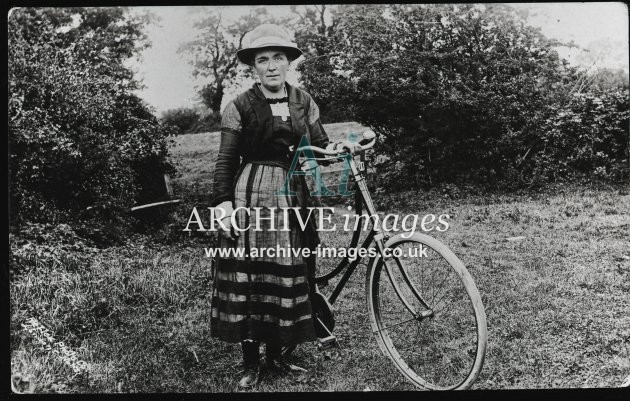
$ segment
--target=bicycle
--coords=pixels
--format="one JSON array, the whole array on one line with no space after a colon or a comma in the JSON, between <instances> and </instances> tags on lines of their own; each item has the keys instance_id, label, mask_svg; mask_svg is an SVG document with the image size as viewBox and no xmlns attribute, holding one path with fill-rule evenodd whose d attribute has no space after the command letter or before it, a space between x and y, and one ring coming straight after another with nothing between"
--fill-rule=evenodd
<instances>
[{"instance_id":1,"label":"bicycle","mask_svg":"<svg viewBox=\"0 0 630 401\"><path fill-rule=\"evenodd\" d=\"M378 229L370 218L371 227L360 248L364 248L373 242L378 254L369 260L366 278L366 297L372 330L382 351L405 377L421 389L439 390L468 389L477 379L483 364L487 343L486 317L481 298L472 277L458 257L446 246L431 236L414 231L407 239L401 234L391 236ZM331 271L315 276L315 294L311 298L317 334L320 339L320 347L327 348L337 343L332 332L335 324L332 306L363 258L358 257L352 261L347 256ZM313 146L304 146L297 149L298 153L306 151L329 157L319 158L314 160L329 160L347 158L355 186L355 212L360 216L364 206L369 216L377 213L365 179L365 151L375 146L376 134L366 130L360 143L361 162L357 163L352 155L346 152L329 151ZM319 292L319 287L328 285L330 280L340 275L340 279L328 297ZM403 254L412 254L401 249L408 246L424 248L421 257L403 258ZM359 225L355 225L350 247L357 248L360 236ZM296 347L287 347L283 351L286 356Z\"/></svg>"}]
</instances>

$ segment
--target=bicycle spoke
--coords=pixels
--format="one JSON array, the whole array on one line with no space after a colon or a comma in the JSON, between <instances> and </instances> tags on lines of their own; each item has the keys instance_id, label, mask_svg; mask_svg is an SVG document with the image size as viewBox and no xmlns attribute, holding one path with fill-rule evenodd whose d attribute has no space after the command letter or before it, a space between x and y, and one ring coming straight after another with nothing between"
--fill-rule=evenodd
<instances>
[{"instance_id":1,"label":"bicycle spoke","mask_svg":"<svg viewBox=\"0 0 630 401\"><path fill-rule=\"evenodd\" d=\"M441 288L448 278L451 276L452 272L449 271L449 272L446 276L442 281L438 287L439 288ZM434 305L436 304L435 299L434 297L431 304ZM437 293L436 296L440 294L438 293Z\"/></svg>"},{"instance_id":2,"label":"bicycle spoke","mask_svg":"<svg viewBox=\"0 0 630 401\"><path fill-rule=\"evenodd\" d=\"M394 324L383 328L377 331L379 331L388 330L392 328L408 322L412 320L418 320L414 317L410 318L410 319L400 322Z\"/></svg>"},{"instance_id":3,"label":"bicycle spoke","mask_svg":"<svg viewBox=\"0 0 630 401\"><path fill-rule=\"evenodd\" d=\"M434 270L432 276L431 274L432 279L431 281L432 285L431 286L431 292L432 294L431 299L434 300L435 296L435 288L434 284L435 280L434 279L435 275L435 271Z\"/></svg>"},{"instance_id":4,"label":"bicycle spoke","mask_svg":"<svg viewBox=\"0 0 630 401\"><path fill-rule=\"evenodd\" d=\"M446 305L442 308L436 308L436 305L440 304L438 303L440 302L436 302L431 306L435 313L435 311L442 310L450 305L453 305L453 302L445 302L444 305ZM437 301L441 301L447 296L448 292L444 292L446 293Z\"/></svg>"},{"instance_id":5,"label":"bicycle spoke","mask_svg":"<svg viewBox=\"0 0 630 401\"><path fill-rule=\"evenodd\" d=\"M439 314L446 314L446 312L452 310L452 308L456 305L453 303L445 303L445 305L444 307L439 309L435 309L434 312L436 315Z\"/></svg>"}]
</instances>

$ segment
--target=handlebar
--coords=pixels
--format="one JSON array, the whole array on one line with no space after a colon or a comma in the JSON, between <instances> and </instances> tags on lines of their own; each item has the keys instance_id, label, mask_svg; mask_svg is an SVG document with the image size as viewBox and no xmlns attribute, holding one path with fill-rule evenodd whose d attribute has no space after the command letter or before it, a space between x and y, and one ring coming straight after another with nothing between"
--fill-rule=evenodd
<instances>
[{"instance_id":1,"label":"handlebar","mask_svg":"<svg viewBox=\"0 0 630 401\"><path fill-rule=\"evenodd\" d=\"M362 133L362 139L359 143L362 151L372 148L375 144L376 140L376 135L372 130L367 130ZM329 156L336 156L340 154L349 153L345 150L338 151L336 150L328 150L318 147L309 145L309 146L298 147L297 151L298 153L306 150L310 150L316 153ZM369 141L363 145L360 143L365 141Z\"/></svg>"}]
</instances>

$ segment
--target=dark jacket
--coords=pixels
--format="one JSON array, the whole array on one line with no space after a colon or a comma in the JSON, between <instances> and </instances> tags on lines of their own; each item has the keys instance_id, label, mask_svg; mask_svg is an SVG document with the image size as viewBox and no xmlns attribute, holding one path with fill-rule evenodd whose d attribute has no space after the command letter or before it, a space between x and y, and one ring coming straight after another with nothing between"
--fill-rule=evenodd
<instances>
[{"instance_id":1,"label":"dark jacket","mask_svg":"<svg viewBox=\"0 0 630 401\"><path fill-rule=\"evenodd\" d=\"M248 162L259 161L282 165L288 167L288 163L292 158L294 154L270 154L268 146L273 136L273 118L271 109L259 87L256 83L252 88L237 96L234 102L241 118L242 130L238 131L223 127L221 131L221 143L214 173L213 195L210 206L215 206L227 200L234 202L234 195L233 191L234 181L240 168ZM311 145L322 147L326 147L329 141L319 119L309 124L307 116L313 102L309 93L285 83L286 86L292 127L295 134L295 150L303 135L307 136Z\"/></svg>"}]
</instances>

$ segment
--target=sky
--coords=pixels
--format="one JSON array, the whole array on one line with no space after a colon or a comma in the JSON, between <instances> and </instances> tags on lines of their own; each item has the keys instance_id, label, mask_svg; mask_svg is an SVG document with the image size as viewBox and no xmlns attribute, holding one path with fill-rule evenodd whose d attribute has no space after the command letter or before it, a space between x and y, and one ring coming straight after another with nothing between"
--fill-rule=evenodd
<instances>
[{"instance_id":1,"label":"sky","mask_svg":"<svg viewBox=\"0 0 630 401\"><path fill-rule=\"evenodd\" d=\"M514 7L529 10L528 23L540 28L545 36L565 41L572 41L581 47L591 49L591 53L586 53L582 50L565 48L558 49L561 56L565 58L575 65L582 65L589 68L604 67L622 68L629 72L628 37L628 9L624 3L510 3ZM166 110L181 107L191 107L197 105L196 88L204 84L203 80L194 80L192 76L192 68L183 57L176 52L180 44L192 39L195 35L193 24L194 19L211 7L163 6L161 7L134 7L134 11L141 12L148 10L160 18L159 23L148 26L147 34L153 45L143 52L140 60L130 60L129 64L146 87L138 93L159 114ZM226 8L224 15L228 18L235 18L248 12L249 6L232 6ZM252 82L244 82L239 87L227 92L224 98L224 104L241 91L250 86ZM268 12L278 15L290 14L289 6L268 6ZM292 70L287 78L289 83L296 83L297 77Z\"/></svg>"}]
</instances>

